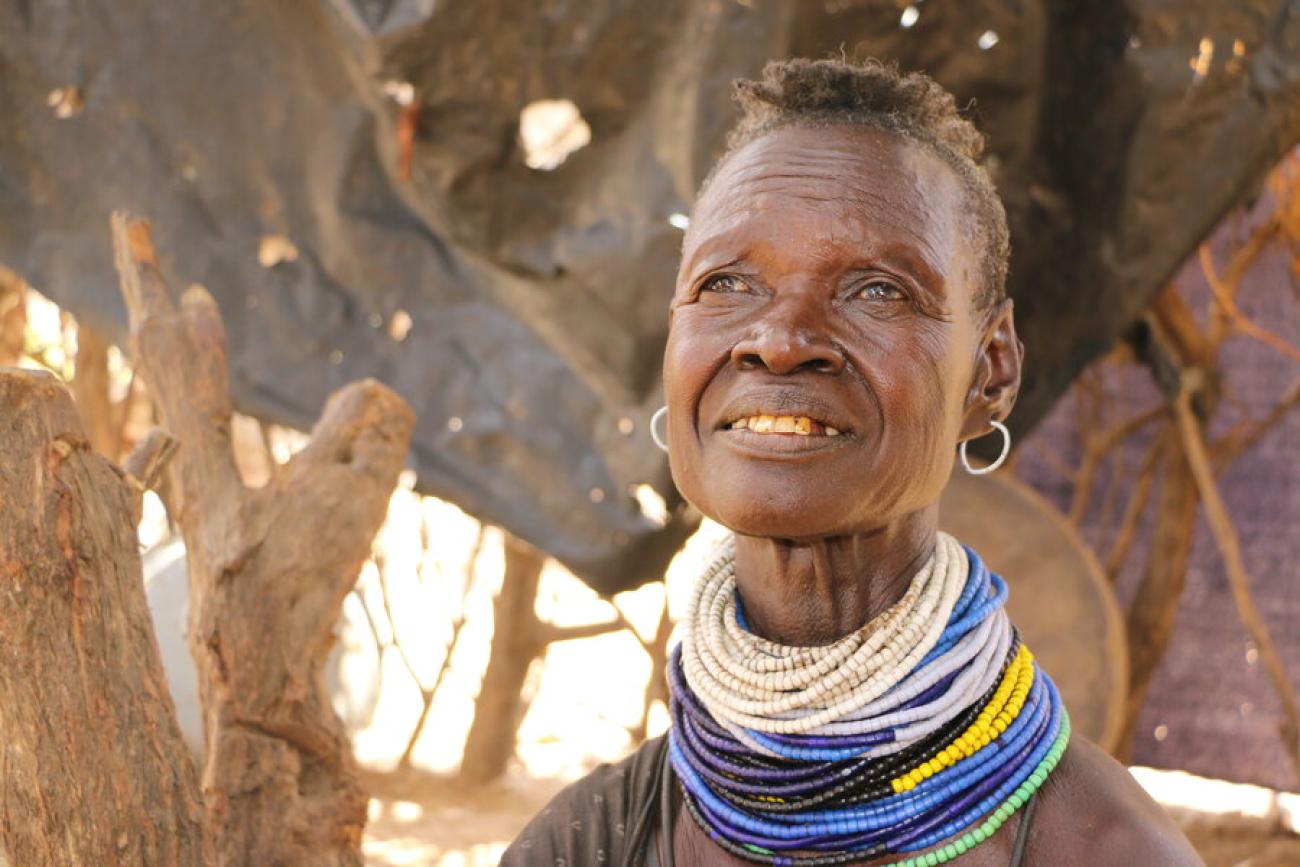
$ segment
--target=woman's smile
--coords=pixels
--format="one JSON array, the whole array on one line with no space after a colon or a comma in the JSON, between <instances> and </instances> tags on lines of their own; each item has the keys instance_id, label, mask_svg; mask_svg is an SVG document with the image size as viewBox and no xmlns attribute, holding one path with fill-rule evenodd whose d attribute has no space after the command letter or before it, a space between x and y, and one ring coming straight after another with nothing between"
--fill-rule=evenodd
<instances>
[{"instance_id":1,"label":"woman's smile","mask_svg":"<svg viewBox=\"0 0 1300 867\"><path fill-rule=\"evenodd\" d=\"M769 461L776 460L781 461L837 454L850 447L852 439L846 436L821 434L804 434L781 432L761 432L744 428L731 428L718 432L727 446L740 456Z\"/></svg>"},{"instance_id":2,"label":"woman's smile","mask_svg":"<svg viewBox=\"0 0 1300 867\"><path fill-rule=\"evenodd\" d=\"M763 435L778 434L776 435L791 434L801 436L820 436L837 437L841 435L841 431L833 426L807 416L782 415L765 413L739 418L723 429L735 431L748 431Z\"/></svg>"}]
</instances>

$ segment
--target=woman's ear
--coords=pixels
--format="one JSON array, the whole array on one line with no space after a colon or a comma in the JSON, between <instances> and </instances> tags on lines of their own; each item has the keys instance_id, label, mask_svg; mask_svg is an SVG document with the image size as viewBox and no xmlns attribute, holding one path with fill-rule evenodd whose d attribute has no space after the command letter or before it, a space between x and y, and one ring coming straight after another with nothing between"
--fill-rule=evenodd
<instances>
[{"instance_id":1,"label":"woman's ear","mask_svg":"<svg viewBox=\"0 0 1300 867\"><path fill-rule=\"evenodd\" d=\"M1010 298L1002 300L988 315L980 343L980 349L975 361L974 376L966 401L966 409L960 439L966 440L982 436L992 431L990 419L1003 420L1010 414L1019 392L1024 348L1016 334L1012 302Z\"/></svg>"}]
</instances>

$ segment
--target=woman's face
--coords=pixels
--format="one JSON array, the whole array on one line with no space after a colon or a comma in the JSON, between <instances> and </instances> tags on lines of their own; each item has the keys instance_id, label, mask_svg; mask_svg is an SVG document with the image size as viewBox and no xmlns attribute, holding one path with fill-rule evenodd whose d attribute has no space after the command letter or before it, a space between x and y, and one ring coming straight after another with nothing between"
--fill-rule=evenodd
<instances>
[{"instance_id":1,"label":"woman's face","mask_svg":"<svg viewBox=\"0 0 1300 867\"><path fill-rule=\"evenodd\" d=\"M871 531L936 503L951 470L957 441L986 431L991 409L985 393L987 317L974 308L972 294L979 284L979 244L960 217L967 201L955 172L935 154L894 134L851 127L820 129L789 127L764 135L731 156L698 202L684 244L664 365L672 472L680 492L704 513L739 533L797 540ZM1011 330L1009 306L998 318Z\"/></svg>"}]
</instances>

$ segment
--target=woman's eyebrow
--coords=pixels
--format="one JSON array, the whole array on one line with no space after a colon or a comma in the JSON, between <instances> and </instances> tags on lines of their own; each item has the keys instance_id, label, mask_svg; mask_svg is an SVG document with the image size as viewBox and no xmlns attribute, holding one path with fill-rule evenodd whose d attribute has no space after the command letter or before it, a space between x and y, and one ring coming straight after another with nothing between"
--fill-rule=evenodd
<instances>
[{"instance_id":1,"label":"woman's eyebrow","mask_svg":"<svg viewBox=\"0 0 1300 867\"><path fill-rule=\"evenodd\" d=\"M682 274L693 275L703 270L712 270L723 267L728 267L744 259L748 251L744 249L736 250L734 239L729 237L735 233L729 231L709 236L701 243L695 247L683 261Z\"/></svg>"},{"instance_id":2,"label":"woman's eyebrow","mask_svg":"<svg viewBox=\"0 0 1300 867\"><path fill-rule=\"evenodd\" d=\"M947 280L945 274L930 259L920 247L907 243L894 242L882 245L868 254L867 258L908 273L924 288L933 292L940 297L947 297Z\"/></svg>"}]
</instances>

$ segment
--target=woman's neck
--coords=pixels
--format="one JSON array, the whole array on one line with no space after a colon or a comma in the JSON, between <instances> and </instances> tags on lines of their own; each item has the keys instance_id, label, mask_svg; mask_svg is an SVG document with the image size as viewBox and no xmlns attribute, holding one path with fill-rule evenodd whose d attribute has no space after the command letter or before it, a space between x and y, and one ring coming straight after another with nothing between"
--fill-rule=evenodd
<instances>
[{"instance_id":1,"label":"woman's neck","mask_svg":"<svg viewBox=\"0 0 1300 867\"><path fill-rule=\"evenodd\" d=\"M736 534L735 577L749 627L760 637L789 646L827 645L857 629L895 604L905 593L914 575L922 568L935 549L937 528L937 510L929 509L909 516L893 525L865 533L798 542Z\"/></svg>"}]
</instances>

